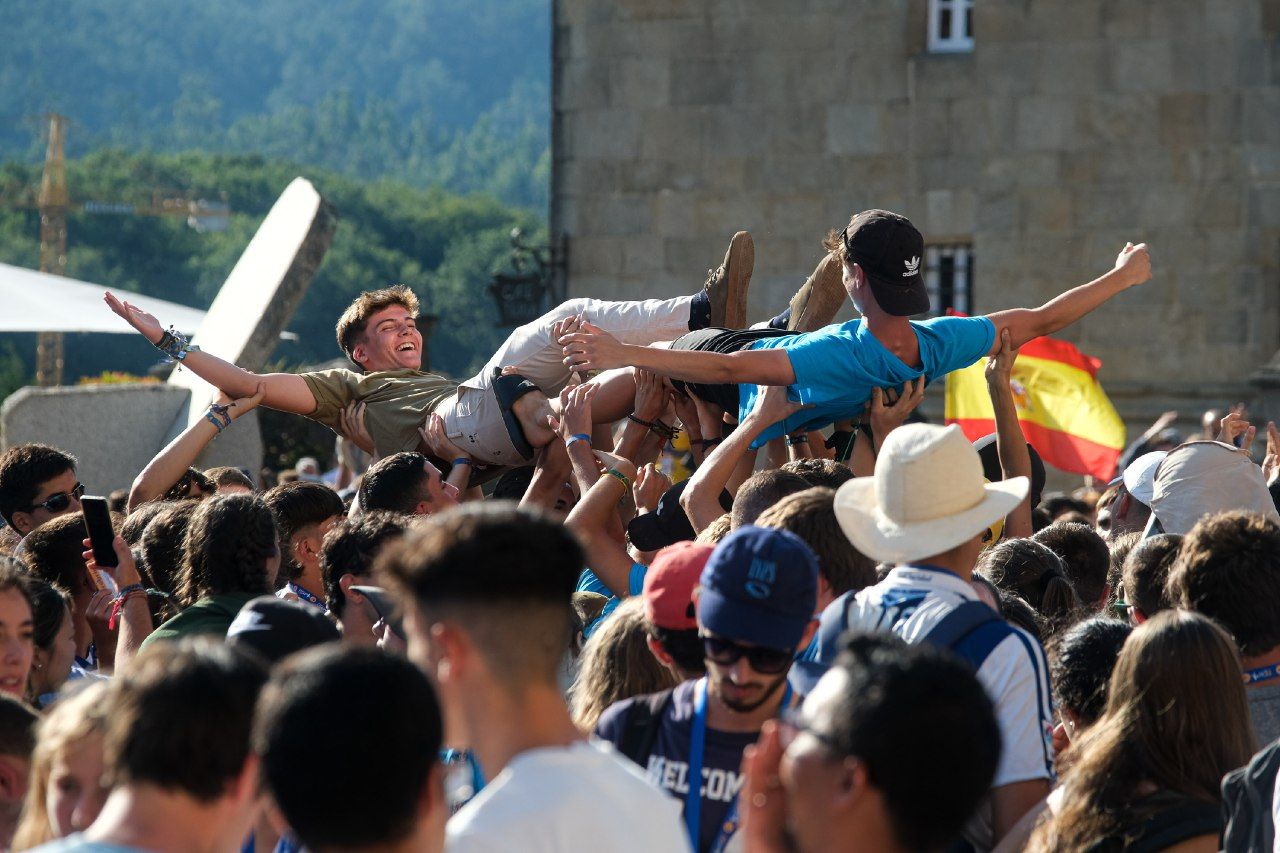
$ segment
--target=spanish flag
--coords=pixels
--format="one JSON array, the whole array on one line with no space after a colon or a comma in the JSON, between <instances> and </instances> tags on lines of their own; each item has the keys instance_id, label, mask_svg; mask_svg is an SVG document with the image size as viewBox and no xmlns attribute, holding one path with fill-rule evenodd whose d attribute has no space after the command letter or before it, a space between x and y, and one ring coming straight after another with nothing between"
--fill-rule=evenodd
<instances>
[{"instance_id":1,"label":"spanish flag","mask_svg":"<svg viewBox=\"0 0 1280 853\"><path fill-rule=\"evenodd\" d=\"M1029 443L1036 448L1044 461L1064 471L1088 475L1105 482L1112 478L1125 442L1125 426L1095 377L1102 362L1084 354L1072 343L1043 336L1024 344L1012 370L1011 383L1020 424ZM995 431L994 417L984 375L985 359L946 376L945 421L959 424L971 442Z\"/></svg>"}]
</instances>

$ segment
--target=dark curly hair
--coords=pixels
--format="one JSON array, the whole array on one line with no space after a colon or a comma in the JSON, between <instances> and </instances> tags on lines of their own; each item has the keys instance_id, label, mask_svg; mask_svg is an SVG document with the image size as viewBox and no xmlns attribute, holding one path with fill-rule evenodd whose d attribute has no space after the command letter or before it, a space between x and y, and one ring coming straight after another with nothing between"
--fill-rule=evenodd
<instances>
[{"instance_id":1,"label":"dark curly hair","mask_svg":"<svg viewBox=\"0 0 1280 853\"><path fill-rule=\"evenodd\" d=\"M177 588L183 565L186 535L189 523L201 503L194 501L186 500L162 504L163 509L153 517L142 532L139 544L139 572L149 587L173 594Z\"/></svg>"},{"instance_id":2,"label":"dark curly hair","mask_svg":"<svg viewBox=\"0 0 1280 853\"><path fill-rule=\"evenodd\" d=\"M374 561L385 545L399 539L407 530L412 517L384 511L376 511L363 514L355 519L345 520L334 526L325 536L320 555L320 563L327 609L340 620L345 610L346 597L340 585L342 574L372 577Z\"/></svg>"},{"instance_id":3,"label":"dark curly hair","mask_svg":"<svg viewBox=\"0 0 1280 853\"><path fill-rule=\"evenodd\" d=\"M1083 726L1093 725L1101 716L1106 704L1109 683L1122 647L1132 631L1132 626L1119 620L1097 616L1077 623L1058 636L1048 649L1050 676L1056 704L1077 714Z\"/></svg>"},{"instance_id":4,"label":"dark curly hair","mask_svg":"<svg viewBox=\"0 0 1280 853\"><path fill-rule=\"evenodd\" d=\"M199 503L190 520L185 538L183 565L175 596L182 607L188 607L203 597L233 592L253 592L271 594L276 567L270 562L279 557L278 533L272 514L260 498L251 495L233 494L215 496Z\"/></svg>"}]
</instances>

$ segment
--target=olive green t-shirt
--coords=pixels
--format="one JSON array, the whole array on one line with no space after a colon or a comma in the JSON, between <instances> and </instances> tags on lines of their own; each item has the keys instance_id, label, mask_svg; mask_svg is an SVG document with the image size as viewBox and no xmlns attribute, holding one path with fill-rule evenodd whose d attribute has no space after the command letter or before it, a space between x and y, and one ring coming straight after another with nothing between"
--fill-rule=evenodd
<instances>
[{"instance_id":1,"label":"olive green t-shirt","mask_svg":"<svg viewBox=\"0 0 1280 853\"><path fill-rule=\"evenodd\" d=\"M435 374L409 369L382 371L365 374L342 368L301 374L316 400L317 407L308 417L336 431L342 409L354 400L366 403L365 424L379 456L417 449L422 440L417 430L438 404L456 393L458 383Z\"/></svg>"}]
</instances>

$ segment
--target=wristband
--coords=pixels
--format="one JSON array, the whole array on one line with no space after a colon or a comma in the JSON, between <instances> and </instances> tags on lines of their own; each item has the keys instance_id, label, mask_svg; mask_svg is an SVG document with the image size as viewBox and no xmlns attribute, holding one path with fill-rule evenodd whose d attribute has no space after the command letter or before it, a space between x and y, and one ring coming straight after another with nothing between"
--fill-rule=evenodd
<instances>
[{"instance_id":1,"label":"wristband","mask_svg":"<svg viewBox=\"0 0 1280 853\"><path fill-rule=\"evenodd\" d=\"M711 447L720 443L724 440L722 436L717 438L702 439L698 442L701 447L705 449Z\"/></svg>"},{"instance_id":2,"label":"wristband","mask_svg":"<svg viewBox=\"0 0 1280 853\"><path fill-rule=\"evenodd\" d=\"M630 491L632 484L630 479L626 477L626 475L614 468L610 468L605 471L606 475L614 477L623 485L626 492Z\"/></svg>"},{"instance_id":3,"label":"wristband","mask_svg":"<svg viewBox=\"0 0 1280 853\"><path fill-rule=\"evenodd\" d=\"M146 592L145 587L140 583L135 583L126 586L120 589L116 597L117 599L121 599L131 592Z\"/></svg>"},{"instance_id":4,"label":"wristband","mask_svg":"<svg viewBox=\"0 0 1280 853\"><path fill-rule=\"evenodd\" d=\"M797 446L803 444L808 444L808 438L807 434L804 434L796 436L786 435L786 446L791 447Z\"/></svg>"},{"instance_id":5,"label":"wristband","mask_svg":"<svg viewBox=\"0 0 1280 853\"><path fill-rule=\"evenodd\" d=\"M472 466L473 464L471 458L467 457L458 457L451 462L454 467L461 465Z\"/></svg>"},{"instance_id":6,"label":"wristband","mask_svg":"<svg viewBox=\"0 0 1280 853\"><path fill-rule=\"evenodd\" d=\"M204 419L205 419L215 426L219 435L229 424L229 420L225 423L218 418L213 411L207 411L204 415Z\"/></svg>"},{"instance_id":7,"label":"wristband","mask_svg":"<svg viewBox=\"0 0 1280 853\"><path fill-rule=\"evenodd\" d=\"M565 444L567 448L575 442L580 441L585 441L590 448L591 444L591 435L584 433L572 434L566 441Z\"/></svg>"},{"instance_id":8,"label":"wristband","mask_svg":"<svg viewBox=\"0 0 1280 853\"><path fill-rule=\"evenodd\" d=\"M183 361L187 352L199 349L190 345L188 338L171 328L164 332L161 339L153 345L172 360Z\"/></svg>"}]
</instances>

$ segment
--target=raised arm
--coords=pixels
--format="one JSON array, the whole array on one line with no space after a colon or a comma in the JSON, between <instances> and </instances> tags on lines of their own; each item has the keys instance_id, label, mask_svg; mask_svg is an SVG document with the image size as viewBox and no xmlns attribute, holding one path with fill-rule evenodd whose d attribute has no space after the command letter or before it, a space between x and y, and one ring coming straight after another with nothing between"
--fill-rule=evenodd
<instances>
[{"instance_id":1,"label":"raised arm","mask_svg":"<svg viewBox=\"0 0 1280 853\"><path fill-rule=\"evenodd\" d=\"M302 377L295 374L279 373L261 375L245 370L208 353L195 350L188 352L182 361L182 365L229 396L235 398L254 396L260 382L264 387L263 406L301 415L310 415L316 409L316 400ZM154 345L160 343L165 330L154 316L108 292L103 299L109 307Z\"/></svg>"},{"instance_id":2,"label":"raised arm","mask_svg":"<svg viewBox=\"0 0 1280 853\"><path fill-rule=\"evenodd\" d=\"M130 513L138 506L162 495L172 487L193 464L205 447L233 421L254 409L261 401L264 389L261 383L253 396L233 400L221 392L216 403L210 407L209 414L198 420L180 434L154 457L135 478L128 498L127 509Z\"/></svg>"},{"instance_id":3,"label":"raised arm","mask_svg":"<svg viewBox=\"0 0 1280 853\"><path fill-rule=\"evenodd\" d=\"M718 498L728 484L739 462L752 443L765 429L799 411L801 406L788 400L785 387L771 386L762 389L756 400L756 406L731 434L709 454L693 476L681 497L680 502L695 530L700 532L723 514Z\"/></svg>"},{"instance_id":4,"label":"raised arm","mask_svg":"<svg viewBox=\"0 0 1280 853\"><path fill-rule=\"evenodd\" d=\"M1012 368L1019 352L1011 346L1011 335L1006 329L1000 334L1001 348L998 354L990 358L985 369L985 375L994 412L997 452L1004 481L1020 475L1031 479L1032 471L1030 453L1018 417L1010 381ZM1007 515L1004 530L1006 539L1031 537L1033 531L1030 493Z\"/></svg>"},{"instance_id":5,"label":"raised arm","mask_svg":"<svg viewBox=\"0 0 1280 853\"><path fill-rule=\"evenodd\" d=\"M624 543L609 534L611 518L615 516L618 504L630 491L636 475L636 468L629 460L608 455L610 467L581 498L565 521L565 527L578 537L584 549L587 566L619 598L630 595L629 581L632 562Z\"/></svg>"},{"instance_id":6,"label":"raised arm","mask_svg":"<svg viewBox=\"0 0 1280 853\"><path fill-rule=\"evenodd\" d=\"M995 356L1001 349L1000 329L1010 330L1012 348L1017 349L1036 337L1051 334L1075 322L1124 290L1143 283L1151 277L1151 263L1146 243L1135 245L1128 243L1118 256L1114 268L1103 276L1061 294L1038 308L1030 309L1024 308L1001 311L988 315L998 332L988 355Z\"/></svg>"},{"instance_id":7,"label":"raised arm","mask_svg":"<svg viewBox=\"0 0 1280 853\"><path fill-rule=\"evenodd\" d=\"M639 367L681 381L708 384L751 384L785 386L795 383L795 374L788 356L784 351L775 349L743 350L732 353L702 352L623 344L610 334L581 319L574 328L558 338L564 354L564 364L574 370L603 370L629 366Z\"/></svg>"}]
</instances>

